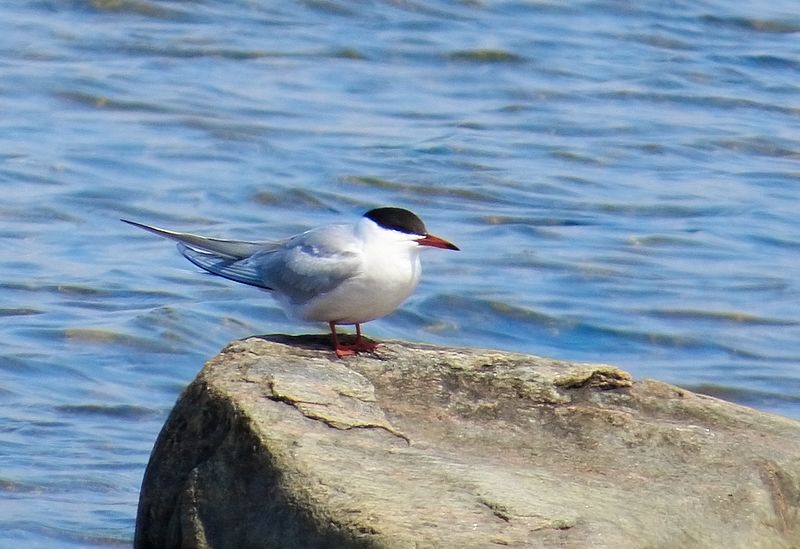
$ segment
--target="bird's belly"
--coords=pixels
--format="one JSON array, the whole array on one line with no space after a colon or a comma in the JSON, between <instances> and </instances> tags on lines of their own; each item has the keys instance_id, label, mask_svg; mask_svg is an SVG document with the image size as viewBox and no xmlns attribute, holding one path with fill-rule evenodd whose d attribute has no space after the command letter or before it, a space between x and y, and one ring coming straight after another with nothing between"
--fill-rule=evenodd
<instances>
[{"instance_id":1,"label":"bird's belly","mask_svg":"<svg viewBox=\"0 0 800 549\"><path fill-rule=\"evenodd\" d=\"M417 272L411 272L406 275L388 279L384 277L377 280L366 277L357 277L349 280L333 290L314 298L296 310L297 316L308 321L334 321L341 324L363 323L390 314L412 293L418 282Z\"/></svg>"}]
</instances>

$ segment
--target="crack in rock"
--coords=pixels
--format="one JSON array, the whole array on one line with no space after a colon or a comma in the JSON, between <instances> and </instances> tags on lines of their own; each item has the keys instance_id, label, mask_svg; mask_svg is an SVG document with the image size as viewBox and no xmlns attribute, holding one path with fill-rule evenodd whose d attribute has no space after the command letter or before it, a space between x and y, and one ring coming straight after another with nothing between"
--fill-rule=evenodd
<instances>
[{"instance_id":1,"label":"crack in rock","mask_svg":"<svg viewBox=\"0 0 800 549\"><path fill-rule=\"evenodd\" d=\"M280 392L276 390L274 380L269 380L268 385L271 394L265 395L271 400L292 406L307 418L321 422L329 427L339 430L346 431L354 429L381 429L403 440L409 445L411 444L409 437L401 432L395 429L382 417L377 421L363 420L355 415L351 410L346 410L342 403L334 401L324 402L301 400ZM374 409L373 402L363 400L346 394L347 398L362 404L361 408L376 415L383 416L382 411ZM347 418L334 418L337 412ZM324 415L319 408L325 409Z\"/></svg>"}]
</instances>

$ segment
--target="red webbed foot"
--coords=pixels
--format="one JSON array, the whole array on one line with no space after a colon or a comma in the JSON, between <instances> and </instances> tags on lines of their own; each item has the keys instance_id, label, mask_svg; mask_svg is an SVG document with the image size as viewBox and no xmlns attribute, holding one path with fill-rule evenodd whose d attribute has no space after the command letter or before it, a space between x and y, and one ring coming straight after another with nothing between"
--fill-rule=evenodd
<instances>
[{"instance_id":1,"label":"red webbed foot","mask_svg":"<svg viewBox=\"0 0 800 549\"><path fill-rule=\"evenodd\" d=\"M380 344L364 339L361 333L360 324L355 324L357 334L354 343L347 345L339 342L335 326L335 322L329 322L334 349L337 357L342 358L348 356L353 356L361 352L373 352Z\"/></svg>"}]
</instances>

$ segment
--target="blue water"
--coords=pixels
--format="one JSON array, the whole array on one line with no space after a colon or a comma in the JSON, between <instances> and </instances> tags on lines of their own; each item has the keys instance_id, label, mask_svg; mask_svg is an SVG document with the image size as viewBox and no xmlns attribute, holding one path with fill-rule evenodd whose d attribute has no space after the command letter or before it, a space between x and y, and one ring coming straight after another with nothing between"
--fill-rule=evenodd
<instances>
[{"instance_id":1,"label":"blue water","mask_svg":"<svg viewBox=\"0 0 800 549\"><path fill-rule=\"evenodd\" d=\"M156 435L178 394L211 356L232 339L261 333L324 331L288 321L266 294L198 273L170 244L117 221L121 217L222 237L263 239L283 237L319 223L351 220L375 205L399 205L420 213L431 231L456 242L464 251L426 253L424 283L399 312L364 326L369 336L527 352L572 360L615 363L639 378L656 378L780 414L800 418L800 21L796 3L669 2L352 2L329 0L299 2L24 1L0 3L0 345L0 547L95 547L131 545L140 480Z\"/></svg>"}]
</instances>

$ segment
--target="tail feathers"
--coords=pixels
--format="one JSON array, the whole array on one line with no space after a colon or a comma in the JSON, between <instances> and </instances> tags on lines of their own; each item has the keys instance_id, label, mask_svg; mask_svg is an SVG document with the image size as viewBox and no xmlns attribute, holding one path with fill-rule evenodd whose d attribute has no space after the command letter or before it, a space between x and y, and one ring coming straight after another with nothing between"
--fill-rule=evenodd
<instances>
[{"instance_id":1,"label":"tail feathers","mask_svg":"<svg viewBox=\"0 0 800 549\"><path fill-rule=\"evenodd\" d=\"M256 269L246 261L236 259L196 249L180 241L177 246L182 255L195 265L213 274L241 283L268 290L273 290L266 285Z\"/></svg>"},{"instance_id":2,"label":"tail feathers","mask_svg":"<svg viewBox=\"0 0 800 549\"><path fill-rule=\"evenodd\" d=\"M210 238L192 234L172 231L125 219L120 220L126 223L141 228L162 237L174 240L200 252L209 252L217 255L219 259L226 258L236 260L244 259L257 251L277 248L281 244L276 242L262 242L227 240Z\"/></svg>"}]
</instances>

